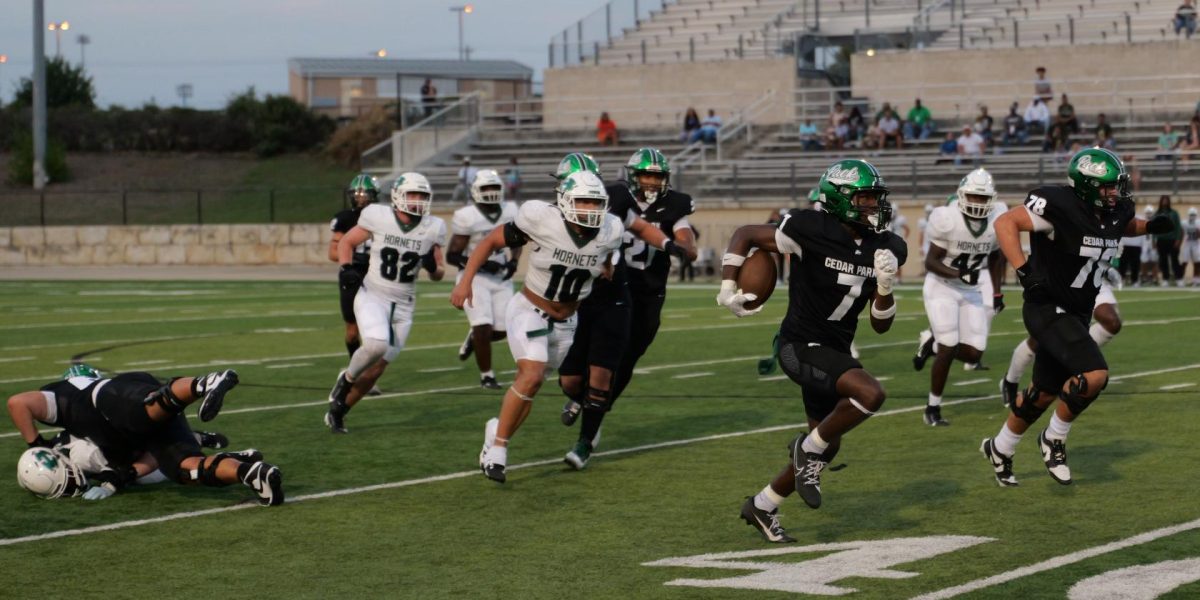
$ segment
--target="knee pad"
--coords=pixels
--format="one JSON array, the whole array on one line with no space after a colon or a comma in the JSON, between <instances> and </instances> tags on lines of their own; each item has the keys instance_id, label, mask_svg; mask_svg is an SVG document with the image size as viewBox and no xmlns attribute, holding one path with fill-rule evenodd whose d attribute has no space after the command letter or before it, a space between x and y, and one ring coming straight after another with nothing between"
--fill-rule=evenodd
<instances>
[{"instance_id":1,"label":"knee pad","mask_svg":"<svg viewBox=\"0 0 1200 600\"><path fill-rule=\"evenodd\" d=\"M583 402L581 403L585 410L593 410L605 412L611 411L612 399L612 394L611 390L605 390L589 386Z\"/></svg>"},{"instance_id":2,"label":"knee pad","mask_svg":"<svg viewBox=\"0 0 1200 600\"><path fill-rule=\"evenodd\" d=\"M171 383L167 383L146 397L144 401L145 405L156 405L160 407L169 414L174 415L181 413L187 405L175 395L171 388Z\"/></svg>"},{"instance_id":3,"label":"knee pad","mask_svg":"<svg viewBox=\"0 0 1200 600\"><path fill-rule=\"evenodd\" d=\"M1042 415L1046 411L1048 407L1036 407L1036 401L1040 396L1041 390L1034 385L1031 384L1023 393L1022 401L1020 403L1014 402L1009 406L1013 414L1030 425L1034 424Z\"/></svg>"},{"instance_id":4,"label":"knee pad","mask_svg":"<svg viewBox=\"0 0 1200 600\"><path fill-rule=\"evenodd\" d=\"M1072 380L1067 386L1067 390L1059 392L1059 397L1068 408L1074 416L1078 416L1088 408L1096 399L1101 391L1107 386L1108 380L1106 379L1100 390L1090 397L1085 397L1089 387L1086 378L1081 374L1072 378Z\"/></svg>"},{"instance_id":5,"label":"knee pad","mask_svg":"<svg viewBox=\"0 0 1200 600\"><path fill-rule=\"evenodd\" d=\"M217 475L217 469L218 465L226 460L233 459L233 455L229 453L218 453L213 455L203 458L198 468L191 470L188 474L191 480L198 482L209 487L223 487L230 484L220 481Z\"/></svg>"}]
</instances>

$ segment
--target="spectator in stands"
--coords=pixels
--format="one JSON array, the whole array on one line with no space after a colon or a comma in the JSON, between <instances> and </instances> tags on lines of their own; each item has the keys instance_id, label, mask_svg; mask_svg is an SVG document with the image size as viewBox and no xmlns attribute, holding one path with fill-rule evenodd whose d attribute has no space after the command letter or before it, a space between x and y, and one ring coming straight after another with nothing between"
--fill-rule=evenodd
<instances>
[{"instance_id":1,"label":"spectator in stands","mask_svg":"<svg viewBox=\"0 0 1200 600\"><path fill-rule=\"evenodd\" d=\"M683 123L683 130L680 139L685 142L689 140L693 135L701 126L701 122L697 112L694 108L689 107L686 112Z\"/></svg>"},{"instance_id":2,"label":"spectator in stands","mask_svg":"<svg viewBox=\"0 0 1200 600\"><path fill-rule=\"evenodd\" d=\"M885 147L888 140L894 140L897 149L903 149L904 145L904 139L901 130L901 124L889 106L883 113L877 125L879 133L878 146L881 150Z\"/></svg>"},{"instance_id":3,"label":"spectator in stands","mask_svg":"<svg viewBox=\"0 0 1200 600\"><path fill-rule=\"evenodd\" d=\"M1073 134L1079 133L1080 129L1073 105L1069 103L1067 95L1064 93L1061 97L1061 101L1057 113L1057 120L1062 122L1067 126L1070 133Z\"/></svg>"},{"instance_id":4,"label":"spectator in stands","mask_svg":"<svg viewBox=\"0 0 1200 600\"><path fill-rule=\"evenodd\" d=\"M710 108L708 111L708 115L702 122L700 129L693 133L692 141L699 140L709 144L716 144L719 130L722 125L722 118L715 114L715 110Z\"/></svg>"},{"instance_id":5,"label":"spectator in stands","mask_svg":"<svg viewBox=\"0 0 1200 600\"><path fill-rule=\"evenodd\" d=\"M456 185L451 195L450 201L465 200L469 197L470 188L478 169L471 165L471 160L469 156L464 156L462 163L457 175Z\"/></svg>"},{"instance_id":6,"label":"spectator in stands","mask_svg":"<svg viewBox=\"0 0 1200 600\"><path fill-rule=\"evenodd\" d=\"M518 158L515 156L510 157L509 166L504 173L504 178L506 190L506 195L508 200L517 200L522 184L521 172L518 163Z\"/></svg>"},{"instance_id":7,"label":"spectator in stands","mask_svg":"<svg viewBox=\"0 0 1200 600\"><path fill-rule=\"evenodd\" d=\"M1170 123L1165 123L1163 127L1163 133L1158 137L1157 146L1158 152L1156 155L1156 160L1170 160L1179 153L1179 148L1182 142L1179 133L1173 131Z\"/></svg>"},{"instance_id":8,"label":"spectator in stands","mask_svg":"<svg viewBox=\"0 0 1200 600\"><path fill-rule=\"evenodd\" d=\"M424 114L425 118L429 118L436 110L436 105L438 101L438 90L432 83L431 79L427 78L420 89L421 100L424 108Z\"/></svg>"},{"instance_id":9,"label":"spectator in stands","mask_svg":"<svg viewBox=\"0 0 1200 600\"><path fill-rule=\"evenodd\" d=\"M1069 126L1063 122L1056 120L1050 127L1045 137L1042 150L1044 152L1052 152L1061 154L1069 148L1070 144L1070 133Z\"/></svg>"},{"instance_id":10,"label":"spectator in stands","mask_svg":"<svg viewBox=\"0 0 1200 600\"><path fill-rule=\"evenodd\" d=\"M958 162L957 142L954 132L947 132L945 139L939 147L939 157L934 164L941 164L952 161Z\"/></svg>"},{"instance_id":11,"label":"spectator in stands","mask_svg":"<svg viewBox=\"0 0 1200 600\"><path fill-rule=\"evenodd\" d=\"M861 141L867 133L868 127L865 119L859 107L855 106L851 110L846 120L848 131L846 139L855 142Z\"/></svg>"},{"instance_id":12,"label":"spectator in stands","mask_svg":"<svg viewBox=\"0 0 1200 600\"><path fill-rule=\"evenodd\" d=\"M984 105L980 105L980 113L977 117L974 123L974 130L989 144L993 142L992 131L994 120L988 113L988 108Z\"/></svg>"},{"instance_id":13,"label":"spectator in stands","mask_svg":"<svg viewBox=\"0 0 1200 600\"><path fill-rule=\"evenodd\" d=\"M1107 123L1105 113L1100 113L1097 117L1097 122L1094 131L1094 144L1098 147L1114 150L1115 142L1113 138L1112 129L1111 125Z\"/></svg>"},{"instance_id":14,"label":"spectator in stands","mask_svg":"<svg viewBox=\"0 0 1200 600\"><path fill-rule=\"evenodd\" d=\"M1047 104L1053 100L1052 84L1046 77L1046 68L1041 66L1035 68L1036 78L1034 82L1034 97L1041 100L1042 104Z\"/></svg>"},{"instance_id":15,"label":"spectator in stands","mask_svg":"<svg viewBox=\"0 0 1200 600\"><path fill-rule=\"evenodd\" d=\"M922 105L921 100L917 98L913 107L908 113L903 128L903 134L906 139L916 139L925 140L930 136L934 129L931 113L928 108Z\"/></svg>"},{"instance_id":16,"label":"spectator in stands","mask_svg":"<svg viewBox=\"0 0 1200 600\"><path fill-rule=\"evenodd\" d=\"M977 167L982 160L983 155L986 150L986 142L982 136L969 125L964 125L962 129L962 135L956 140L957 150L957 154L955 160L955 166L961 165L964 158L971 159L972 163Z\"/></svg>"},{"instance_id":17,"label":"spectator in stands","mask_svg":"<svg viewBox=\"0 0 1200 600\"><path fill-rule=\"evenodd\" d=\"M1025 110L1023 116L1028 129L1032 132L1035 131L1040 134L1045 134L1049 131L1050 117L1049 109L1046 104L1039 98L1034 98Z\"/></svg>"},{"instance_id":18,"label":"spectator in stands","mask_svg":"<svg viewBox=\"0 0 1200 600\"><path fill-rule=\"evenodd\" d=\"M811 118L807 118L804 123L799 126L799 139L802 145L802 151L818 151L823 149L820 139L820 134L816 125L813 123Z\"/></svg>"},{"instance_id":19,"label":"spectator in stands","mask_svg":"<svg viewBox=\"0 0 1200 600\"><path fill-rule=\"evenodd\" d=\"M619 143L619 137L616 123L610 118L608 112L602 112L596 126L596 136L600 145L615 145Z\"/></svg>"},{"instance_id":20,"label":"spectator in stands","mask_svg":"<svg viewBox=\"0 0 1200 600\"><path fill-rule=\"evenodd\" d=\"M1155 216L1164 215L1170 218L1174 225L1174 229L1169 233L1154 235L1155 244L1159 255L1159 267L1162 277L1159 287L1166 287L1170 281L1175 281L1177 286L1181 287L1184 285L1183 274L1179 259L1179 251L1183 240L1181 223L1178 213L1171 208L1171 199L1169 195L1162 195L1159 202L1159 206Z\"/></svg>"},{"instance_id":21,"label":"spectator in stands","mask_svg":"<svg viewBox=\"0 0 1200 600\"><path fill-rule=\"evenodd\" d=\"M1196 112L1189 122L1187 132L1181 140L1180 148L1180 152L1185 163L1189 161L1191 155L1195 153L1200 153L1200 112Z\"/></svg>"},{"instance_id":22,"label":"spectator in stands","mask_svg":"<svg viewBox=\"0 0 1200 600\"><path fill-rule=\"evenodd\" d=\"M1197 27L1197 12L1193 4L1192 0L1183 0L1183 4L1178 7L1173 19L1174 30L1177 37L1181 31L1186 31L1186 36L1189 40L1195 32Z\"/></svg>"},{"instance_id":23,"label":"spectator in stands","mask_svg":"<svg viewBox=\"0 0 1200 600\"><path fill-rule=\"evenodd\" d=\"M884 102L881 109L876 113L874 120L877 122L888 112L894 112L889 102Z\"/></svg>"},{"instance_id":24,"label":"spectator in stands","mask_svg":"<svg viewBox=\"0 0 1200 600\"><path fill-rule=\"evenodd\" d=\"M829 116L829 128L831 129L836 127L847 118L847 114L841 101L835 101L833 109Z\"/></svg>"},{"instance_id":25,"label":"spectator in stands","mask_svg":"<svg viewBox=\"0 0 1200 600\"><path fill-rule=\"evenodd\" d=\"M1134 154L1125 154L1122 159L1125 165L1130 178L1131 188L1135 195L1139 192L1142 180L1141 169L1137 166Z\"/></svg>"},{"instance_id":26,"label":"spectator in stands","mask_svg":"<svg viewBox=\"0 0 1200 600\"><path fill-rule=\"evenodd\" d=\"M826 131L826 148L833 149L842 149L847 141L850 131L847 116L840 101L835 104L834 109L830 116L830 124Z\"/></svg>"},{"instance_id":27,"label":"spectator in stands","mask_svg":"<svg viewBox=\"0 0 1200 600\"><path fill-rule=\"evenodd\" d=\"M1018 103L1013 102L1010 107L1010 112L1003 120L1004 134L1002 140L1002 144L1007 147L1013 144L1025 145L1028 134L1026 122L1022 115L1018 114Z\"/></svg>"}]
</instances>

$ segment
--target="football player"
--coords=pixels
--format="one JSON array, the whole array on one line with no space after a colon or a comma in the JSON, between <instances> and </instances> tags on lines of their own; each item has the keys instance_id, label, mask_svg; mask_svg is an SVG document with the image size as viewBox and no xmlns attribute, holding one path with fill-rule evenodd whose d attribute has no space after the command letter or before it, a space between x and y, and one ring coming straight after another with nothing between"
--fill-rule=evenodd
<instances>
[{"instance_id":1,"label":"football player","mask_svg":"<svg viewBox=\"0 0 1200 600\"><path fill-rule=\"evenodd\" d=\"M1182 224L1183 240L1180 253L1181 274L1190 261L1192 267L1191 286L1200 285L1200 223L1197 218L1200 213L1194 206L1188 209L1186 221ZM1181 275L1180 281L1184 281Z\"/></svg>"},{"instance_id":2,"label":"football player","mask_svg":"<svg viewBox=\"0 0 1200 600\"><path fill-rule=\"evenodd\" d=\"M1042 458L1051 477L1063 486L1072 483L1064 444L1074 421L1092 404L1108 383L1108 366L1100 350L1094 325L1089 336L1089 323L1122 236L1169 231L1173 225L1164 215L1148 222L1136 219L1127 170L1117 155L1105 149L1091 148L1078 152L1068 164L1068 185L1039 187L1028 194L1023 208L1009 211L996 220L994 227L1001 249L1014 268L1024 289L1023 321L1037 345L1031 385L1010 402L1011 413L995 437L982 440L981 449L1001 487L1018 485L1012 470L1012 459L1021 437L1057 399L1049 424L1037 437ZM1031 254L1027 258L1020 245L1020 231L1030 232Z\"/></svg>"},{"instance_id":3,"label":"football player","mask_svg":"<svg viewBox=\"0 0 1200 600\"><path fill-rule=\"evenodd\" d=\"M340 373L329 395L329 408L325 416L325 423L333 433L347 433L344 423L345 415L371 388L404 346L411 328L416 299L415 282L420 269L426 270L435 282L445 277L441 247L446 236L446 225L442 219L429 214L433 195L428 180L419 173L407 172L398 176L391 189L392 206L372 205L363 209L357 224L339 241L338 254L340 266L339 280L344 289L362 285L354 301L354 310L363 342ZM365 279L352 265L353 248L369 239L371 243L369 268Z\"/></svg>"},{"instance_id":4,"label":"football player","mask_svg":"<svg viewBox=\"0 0 1200 600\"><path fill-rule=\"evenodd\" d=\"M880 409L886 395L881 383L848 354L861 312L870 304L870 325L879 334L889 330L897 310L892 293L899 267L907 257L907 245L889 229L892 212L884 179L872 165L862 160L839 160L820 177L822 211L791 210L779 226L751 225L736 229L723 258L722 281L717 302L740 317L757 313L762 307L748 309L743 305L757 296L737 290L738 271L752 249L792 254L788 309L780 331L779 364L792 381L801 386L810 433L798 435L790 445L791 460L760 493L746 499L740 515L770 543L795 542L778 522L778 507L794 490L811 509L821 507L820 474L837 453L843 436Z\"/></svg>"},{"instance_id":5,"label":"football player","mask_svg":"<svg viewBox=\"0 0 1200 600\"><path fill-rule=\"evenodd\" d=\"M337 248L341 238L355 226L363 208L378 201L378 190L374 177L366 174L359 174L352 180L345 191L346 201L350 207L337 213L330 224L332 235L328 252L329 260L338 263ZM345 343L348 355L352 357L355 351L362 344L353 310L354 298L359 288L345 288L339 285L341 313L345 324ZM368 267L370 244L370 239L354 248L352 264L364 277ZM373 387L369 393L373 395L382 394L378 387Z\"/></svg>"},{"instance_id":6,"label":"football player","mask_svg":"<svg viewBox=\"0 0 1200 600\"><path fill-rule=\"evenodd\" d=\"M474 278L473 305L464 308L471 329L459 350L458 358L465 361L473 352L480 372L480 386L487 389L501 389L492 367L491 343L505 338L505 323L503 317L513 294L512 278L516 271L521 251L520 247L511 249L511 257L501 248L481 266L482 276ZM516 203L504 201L504 183L495 170L484 169L477 172L469 190L473 203L456 210L451 223L451 237L447 250L447 262L458 267L460 280L469 255L483 238L497 227L513 221L518 210Z\"/></svg>"},{"instance_id":7,"label":"football player","mask_svg":"<svg viewBox=\"0 0 1200 600\"><path fill-rule=\"evenodd\" d=\"M631 376L635 363L646 351L658 329L671 255L691 260L696 256L693 233L685 218L694 210L691 198L669 188L670 165L658 149L641 148L633 154L626 165L626 182L606 186L609 212L621 220L626 229L611 280L597 280L590 296L580 304L574 341L559 370L559 385L568 399L561 414L564 425L572 426L582 411L583 416L578 439L563 461L577 470L585 468L598 442L602 422Z\"/></svg>"},{"instance_id":8,"label":"football player","mask_svg":"<svg viewBox=\"0 0 1200 600\"><path fill-rule=\"evenodd\" d=\"M947 206L936 208L930 214L925 234L931 245L924 261L926 273L922 295L931 330L922 331L914 366L919 372L930 355L936 355L931 372L931 386L923 421L932 427L950 425L942 416L940 408L951 364L955 358L970 363L978 363L986 345L992 317L1005 308L1000 287L1005 263L998 247L992 225L1006 209L1003 204L995 202L996 194L992 176L984 168L977 168L962 179L957 191L957 198Z\"/></svg>"},{"instance_id":9,"label":"football player","mask_svg":"<svg viewBox=\"0 0 1200 600\"><path fill-rule=\"evenodd\" d=\"M8 398L8 412L20 435L31 448L48 452L26 453L18 477L23 486L42 496L82 495L88 499L103 499L157 469L173 482L219 487L240 482L254 490L261 505L275 506L283 503L282 475L278 467L262 461L262 454L256 451L205 455L183 412L189 405L199 402L198 418L207 422L219 413L225 396L238 382L237 373L229 369L198 377L175 378L163 383L149 373L135 372L104 378L88 365L73 365L59 381ZM36 422L61 428L72 436L89 440L103 452L103 467L91 478L94 485L84 490L87 480L69 459L51 449L51 443L39 433ZM57 474L57 481L47 481L45 470ZM48 488L37 484L52 483Z\"/></svg>"},{"instance_id":10,"label":"football player","mask_svg":"<svg viewBox=\"0 0 1200 600\"><path fill-rule=\"evenodd\" d=\"M579 303L590 295L595 278L612 274L612 254L619 249L624 229L619 219L607 211L608 198L602 181L594 173L585 171L567 175L556 188L557 205L532 199L522 205L514 221L496 228L477 245L451 295L451 304L460 309L473 302L473 280L483 265L498 249L534 244L522 291L509 303L506 315L507 340L517 365L515 380L505 394L498 418L489 420L485 427L485 440L480 456L480 468L487 479L504 483L509 442L531 410L533 399L543 383L547 369L558 368L570 347L575 333Z\"/></svg>"}]
</instances>

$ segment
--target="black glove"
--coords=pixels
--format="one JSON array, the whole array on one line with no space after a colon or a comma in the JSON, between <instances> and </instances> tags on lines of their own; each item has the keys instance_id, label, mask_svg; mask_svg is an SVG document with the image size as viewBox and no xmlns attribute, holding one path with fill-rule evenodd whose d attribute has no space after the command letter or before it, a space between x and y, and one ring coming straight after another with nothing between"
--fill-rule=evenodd
<instances>
[{"instance_id":1,"label":"black glove","mask_svg":"<svg viewBox=\"0 0 1200 600\"><path fill-rule=\"evenodd\" d=\"M1025 264L1015 270L1019 280L1024 289L1023 297L1026 302L1035 303L1051 303L1051 301L1047 287L1047 282L1044 276L1032 272L1028 261Z\"/></svg>"},{"instance_id":2,"label":"black glove","mask_svg":"<svg viewBox=\"0 0 1200 600\"><path fill-rule=\"evenodd\" d=\"M363 277L362 273L357 270L350 264L345 264L341 266L338 276L339 285L342 290L347 291L357 290L362 285Z\"/></svg>"},{"instance_id":3,"label":"black glove","mask_svg":"<svg viewBox=\"0 0 1200 600\"><path fill-rule=\"evenodd\" d=\"M517 270L517 266L516 262L511 261L504 264L504 274L502 278L505 281L510 280L515 274Z\"/></svg>"},{"instance_id":4,"label":"black glove","mask_svg":"<svg viewBox=\"0 0 1200 600\"><path fill-rule=\"evenodd\" d=\"M494 275L500 273L504 269L504 265L495 261L489 260L482 264L479 270L481 272Z\"/></svg>"},{"instance_id":5,"label":"black glove","mask_svg":"<svg viewBox=\"0 0 1200 600\"><path fill-rule=\"evenodd\" d=\"M421 256L421 266L432 275L437 269L436 259L432 250L431 251Z\"/></svg>"},{"instance_id":6,"label":"black glove","mask_svg":"<svg viewBox=\"0 0 1200 600\"><path fill-rule=\"evenodd\" d=\"M137 478L136 470L131 465L126 465L113 468L107 468L93 475L89 475L89 479L96 484L106 483L112 486L114 490L119 490L124 488L133 483Z\"/></svg>"},{"instance_id":7,"label":"black glove","mask_svg":"<svg viewBox=\"0 0 1200 600\"><path fill-rule=\"evenodd\" d=\"M668 239L664 245L663 251L667 253L678 257L685 262L688 262L687 250L673 241Z\"/></svg>"},{"instance_id":8,"label":"black glove","mask_svg":"<svg viewBox=\"0 0 1200 600\"><path fill-rule=\"evenodd\" d=\"M1174 222L1165 214L1158 214L1148 221L1145 227L1146 232L1152 234L1163 234L1170 233L1174 228Z\"/></svg>"},{"instance_id":9,"label":"black glove","mask_svg":"<svg viewBox=\"0 0 1200 600\"><path fill-rule=\"evenodd\" d=\"M53 448L52 444L47 440L39 433L38 433L34 440L28 443L28 448Z\"/></svg>"},{"instance_id":10,"label":"black glove","mask_svg":"<svg viewBox=\"0 0 1200 600\"><path fill-rule=\"evenodd\" d=\"M1004 310L1005 306L1003 293L995 293L993 297L993 304L994 314L998 314Z\"/></svg>"}]
</instances>

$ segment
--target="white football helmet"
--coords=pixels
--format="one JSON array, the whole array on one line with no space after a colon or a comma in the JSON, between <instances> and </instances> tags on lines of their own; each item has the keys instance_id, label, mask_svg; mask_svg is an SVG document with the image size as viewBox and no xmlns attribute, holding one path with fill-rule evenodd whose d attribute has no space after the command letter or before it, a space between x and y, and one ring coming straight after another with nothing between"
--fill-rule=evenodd
<instances>
[{"instance_id":1,"label":"white football helmet","mask_svg":"<svg viewBox=\"0 0 1200 600\"><path fill-rule=\"evenodd\" d=\"M1155 213L1155 209L1150 205L1146 205L1143 210L1143 214L1146 218L1150 218Z\"/></svg>"},{"instance_id":2,"label":"white football helmet","mask_svg":"<svg viewBox=\"0 0 1200 600\"><path fill-rule=\"evenodd\" d=\"M419 173L407 172L401 174L394 182L391 191L391 200L396 210L419 217L429 214L432 200L432 189L426 177Z\"/></svg>"},{"instance_id":3,"label":"white football helmet","mask_svg":"<svg viewBox=\"0 0 1200 600\"><path fill-rule=\"evenodd\" d=\"M992 176L984 168L978 168L967 174L961 181L957 191L957 198L960 211L969 218L983 219L988 217L992 210L996 195ZM970 196L982 196L987 199L982 202L967 198Z\"/></svg>"},{"instance_id":4,"label":"white football helmet","mask_svg":"<svg viewBox=\"0 0 1200 600\"><path fill-rule=\"evenodd\" d=\"M501 204L504 199L504 186L503 181L497 171L490 169L483 169L476 172L470 191L473 201L478 204Z\"/></svg>"},{"instance_id":5,"label":"white football helmet","mask_svg":"<svg viewBox=\"0 0 1200 600\"><path fill-rule=\"evenodd\" d=\"M1187 214L1189 222L1194 222L1197 218L1200 213L1196 207L1192 207L1188 210Z\"/></svg>"},{"instance_id":6,"label":"white football helmet","mask_svg":"<svg viewBox=\"0 0 1200 600\"><path fill-rule=\"evenodd\" d=\"M590 228L596 228L600 227L607 212L608 196L603 183L599 177L590 171L581 171L572 173L562 180L556 189L557 203L566 221ZM578 208L575 203L581 199L591 199L599 201L599 205L595 208Z\"/></svg>"},{"instance_id":7,"label":"white football helmet","mask_svg":"<svg viewBox=\"0 0 1200 600\"><path fill-rule=\"evenodd\" d=\"M933 204L927 203L924 207L924 213L927 218L933 211L934 209L935 208Z\"/></svg>"},{"instance_id":8,"label":"white football helmet","mask_svg":"<svg viewBox=\"0 0 1200 600\"><path fill-rule=\"evenodd\" d=\"M66 457L57 451L47 448L30 448L19 458L17 478L21 487L44 499L52 499L64 496L78 496L87 488L87 481L82 471L68 461Z\"/></svg>"}]
</instances>

